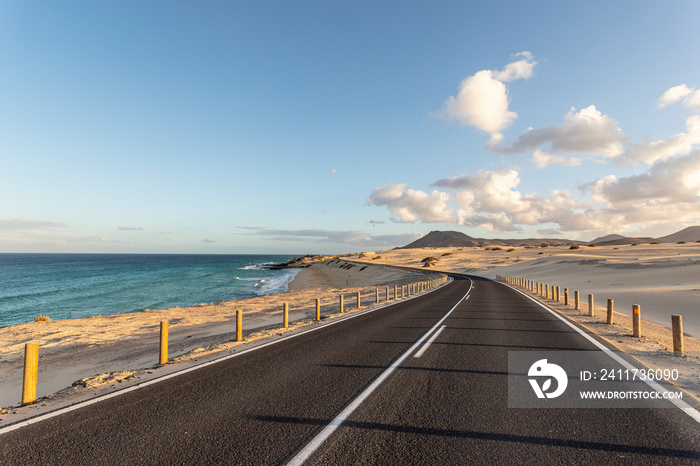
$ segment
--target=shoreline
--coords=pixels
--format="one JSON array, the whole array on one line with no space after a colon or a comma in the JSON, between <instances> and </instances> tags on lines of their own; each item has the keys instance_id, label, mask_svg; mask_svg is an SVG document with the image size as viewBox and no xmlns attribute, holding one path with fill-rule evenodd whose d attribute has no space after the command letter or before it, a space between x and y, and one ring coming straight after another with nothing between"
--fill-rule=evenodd
<instances>
[{"instance_id":1,"label":"shoreline","mask_svg":"<svg viewBox=\"0 0 700 466\"><path fill-rule=\"evenodd\" d=\"M373 301L376 286L400 282L405 283L425 280L425 274L407 272L384 274L381 267L367 267L336 261L333 265L307 263L296 275L299 279L290 291L268 294L250 298L185 307L53 321L27 323L0 328L0 407L17 406L21 397L24 345L31 342L40 344L38 398L54 394L85 378L107 373L148 369L157 366L160 321L170 322L170 336L169 361L197 358L235 346L236 313L241 308L244 312L244 340L259 339L280 333L283 303L289 303L290 327L300 320L310 325L315 315L315 298L321 299L322 315L330 315L337 311L338 295L362 293L366 301ZM332 286L349 281L352 286ZM348 311L354 307L348 295ZM4 424L6 416L0 415L0 425ZM113 377L102 383L113 383Z\"/></svg>"}]
</instances>

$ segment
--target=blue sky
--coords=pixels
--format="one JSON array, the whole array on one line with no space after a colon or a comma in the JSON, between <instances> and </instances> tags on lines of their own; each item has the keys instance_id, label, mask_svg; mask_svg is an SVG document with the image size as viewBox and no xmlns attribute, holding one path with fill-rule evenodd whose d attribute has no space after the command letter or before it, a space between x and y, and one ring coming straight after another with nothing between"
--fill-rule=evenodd
<instances>
[{"instance_id":1,"label":"blue sky","mask_svg":"<svg viewBox=\"0 0 700 466\"><path fill-rule=\"evenodd\" d=\"M586 240L607 233L660 236L700 223L700 3L687 1L535 2L212 2L2 2L0 9L0 252L327 253L375 250L403 245L432 230L458 230L475 237L564 237Z\"/></svg>"}]
</instances>

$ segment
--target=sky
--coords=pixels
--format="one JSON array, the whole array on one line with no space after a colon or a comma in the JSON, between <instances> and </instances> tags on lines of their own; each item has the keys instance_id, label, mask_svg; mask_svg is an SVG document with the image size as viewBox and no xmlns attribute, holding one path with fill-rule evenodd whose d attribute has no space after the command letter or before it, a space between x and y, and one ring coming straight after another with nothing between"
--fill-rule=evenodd
<instances>
[{"instance_id":1,"label":"sky","mask_svg":"<svg viewBox=\"0 0 700 466\"><path fill-rule=\"evenodd\" d=\"M375 251L404 245L433 230L457 230L474 237L499 238L551 237L589 240L601 235L664 236L700 222L700 3L692 1L433 1L226 1L0 2L0 252L299 254Z\"/></svg>"}]
</instances>

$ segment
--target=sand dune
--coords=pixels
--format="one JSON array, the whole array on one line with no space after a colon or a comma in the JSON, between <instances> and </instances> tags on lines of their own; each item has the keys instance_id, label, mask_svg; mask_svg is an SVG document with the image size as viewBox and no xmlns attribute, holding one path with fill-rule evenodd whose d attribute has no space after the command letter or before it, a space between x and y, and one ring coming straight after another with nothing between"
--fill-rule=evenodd
<instances>
[{"instance_id":1,"label":"sand dune","mask_svg":"<svg viewBox=\"0 0 700 466\"><path fill-rule=\"evenodd\" d=\"M529 279L581 291L582 296L592 293L602 303L604 299L614 298L617 312L631 315L632 304L640 304L644 319L670 327L670 315L683 314L685 332L696 337L700 337L700 243L676 244L662 243L654 244L588 247L580 246L576 250L566 246L546 247L458 248L404 249L367 253L367 256L382 256L372 263L400 264L423 267L422 259L432 256L436 258L433 269L474 274L494 279L497 274Z\"/></svg>"}]
</instances>

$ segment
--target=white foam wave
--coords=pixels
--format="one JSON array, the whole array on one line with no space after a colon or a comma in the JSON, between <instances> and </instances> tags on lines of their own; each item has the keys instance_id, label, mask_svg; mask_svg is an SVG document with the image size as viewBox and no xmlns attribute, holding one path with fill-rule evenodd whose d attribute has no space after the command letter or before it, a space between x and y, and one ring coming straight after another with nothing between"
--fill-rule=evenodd
<instances>
[{"instance_id":1,"label":"white foam wave","mask_svg":"<svg viewBox=\"0 0 700 466\"><path fill-rule=\"evenodd\" d=\"M284 272L281 276L274 277L261 280L254 284L255 292L259 295L282 292L288 291L288 285L294 278L299 271L300 270L289 270Z\"/></svg>"},{"instance_id":2,"label":"white foam wave","mask_svg":"<svg viewBox=\"0 0 700 466\"><path fill-rule=\"evenodd\" d=\"M240 268L240 270L257 270L266 269L268 265L269 266L277 264L276 262L264 262L266 263L253 264L245 266Z\"/></svg>"}]
</instances>

